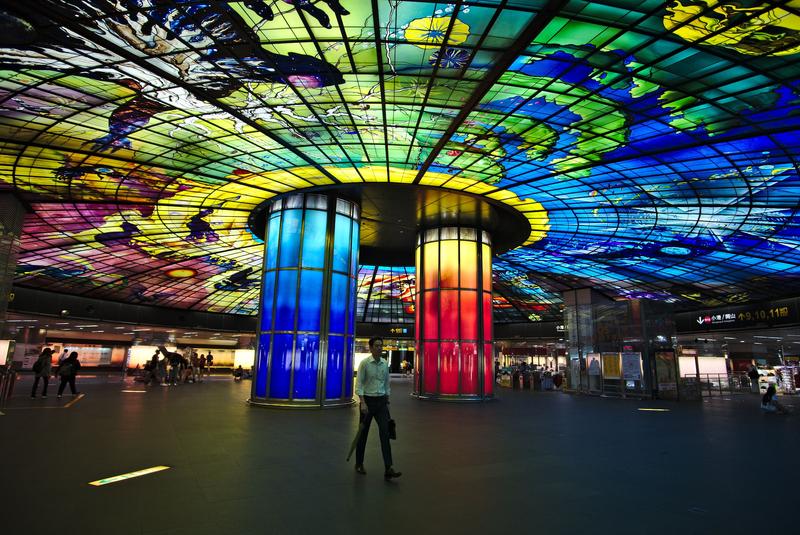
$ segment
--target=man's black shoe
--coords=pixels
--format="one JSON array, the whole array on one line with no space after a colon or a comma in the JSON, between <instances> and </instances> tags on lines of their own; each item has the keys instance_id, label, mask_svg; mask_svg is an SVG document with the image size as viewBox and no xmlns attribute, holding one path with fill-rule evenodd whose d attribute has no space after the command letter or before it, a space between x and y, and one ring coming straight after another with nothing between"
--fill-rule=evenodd
<instances>
[{"instance_id":1,"label":"man's black shoe","mask_svg":"<svg viewBox=\"0 0 800 535\"><path fill-rule=\"evenodd\" d=\"M390 468L385 472L384 476L385 480L389 480L391 479L400 477L403 473L394 471L394 469Z\"/></svg>"},{"instance_id":2,"label":"man's black shoe","mask_svg":"<svg viewBox=\"0 0 800 535\"><path fill-rule=\"evenodd\" d=\"M357 473L362 475L366 475L366 472L363 466L364 465L357 465L356 464L355 469Z\"/></svg>"}]
</instances>

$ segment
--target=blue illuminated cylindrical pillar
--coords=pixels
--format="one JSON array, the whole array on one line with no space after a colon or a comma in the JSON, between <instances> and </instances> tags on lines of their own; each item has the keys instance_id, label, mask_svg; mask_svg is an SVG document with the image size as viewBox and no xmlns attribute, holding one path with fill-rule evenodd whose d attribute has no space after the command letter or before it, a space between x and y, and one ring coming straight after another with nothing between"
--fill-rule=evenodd
<instances>
[{"instance_id":1,"label":"blue illuminated cylindrical pillar","mask_svg":"<svg viewBox=\"0 0 800 535\"><path fill-rule=\"evenodd\" d=\"M290 407L326 407L352 404L353 389L353 360L360 207L355 203L330 194L291 194L273 201L269 208L265 236L266 241L254 377L250 402L259 405Z\"/></svg>"}]
</instances>

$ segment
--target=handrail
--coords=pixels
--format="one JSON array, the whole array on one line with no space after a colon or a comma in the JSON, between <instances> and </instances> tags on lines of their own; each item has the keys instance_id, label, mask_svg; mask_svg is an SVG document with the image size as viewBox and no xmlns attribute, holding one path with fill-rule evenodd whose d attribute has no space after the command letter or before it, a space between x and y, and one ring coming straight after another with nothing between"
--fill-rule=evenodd
<instances>
[{"instance_id":1,"label":"handrail","mask_svg":"<svg viewBox=\"0 0 800 535\"><path fill-rule=\"evenodd\" d=\"M751 380L746 372L740 372L736 371L725 373L687 373L681 377L681 383L687 386L696 384L699 380L699 392L702 397L710 397L716 395L736 394L751 393Z\"/></svg>"}]
</instances>

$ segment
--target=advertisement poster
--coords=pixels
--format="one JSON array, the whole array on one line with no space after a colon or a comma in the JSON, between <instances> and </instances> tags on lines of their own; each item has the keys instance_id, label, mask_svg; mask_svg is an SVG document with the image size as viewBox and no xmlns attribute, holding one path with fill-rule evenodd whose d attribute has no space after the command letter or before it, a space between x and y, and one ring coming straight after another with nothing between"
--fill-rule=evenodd
<instances>
[{"instance_id":1,"label":"advertisement poster","mask_svg":"<svg viewBox=\"0 0 800 535\"><path fill-rule=\"evenodd\" d=\"M588 375L593 376L601 376L600 354L596 353L591 353L587 355L588 369Z\"/></svg>"},{"instance_id":2,"label":"advertisement poster","mask_svg":"<svg viewBox=\"0 0 800 535\"><path fill-rule=\"evenodd\" d=\"M641 380L641 353L635 352L622 352L622 364L623 376L625 380Z\"/></svg>"},{"instance_id":3,"label":"advertisement poster","mask_svg":"<svg viewBox=\"0 0 800 535\"><path fill-rule=\"evenodd\" d=\"M618 353L602 353L603 365L603 374L606 379L616 379L620 378L620 358Z\"/></svg>"},{"instance_id":4,"label":"advertisement poster","mask_svg":"<svg viewBox=\"0 0 800 535\"><path fill-rule=\"evenodd\" d=\"M675 392L677 389L676 379L677 375L675 355L672 351L655 352L657 382L658 384L658 390L660 394L664 392Z\"/></svg>"}]
</instances>

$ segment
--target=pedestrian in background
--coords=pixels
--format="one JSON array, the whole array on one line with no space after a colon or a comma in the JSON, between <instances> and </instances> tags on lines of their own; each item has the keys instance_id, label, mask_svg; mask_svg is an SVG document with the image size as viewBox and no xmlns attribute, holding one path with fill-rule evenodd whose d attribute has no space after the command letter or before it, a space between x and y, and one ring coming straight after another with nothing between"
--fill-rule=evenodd
<instances>
[{"instance_id":1,"label":"pedestrian in background","mask_svg":"<svg viewBox=\"0 0 800 535\"><path fill-rule=\"evenodd\" d=\"M170 353L168 359L169 357L170 371L170 379L169 383L173 386L177 386L179 384L181 371L182 359L181 355L178 353Z\"/></svg>"},{"instance_id":2,"label":"pedestrian in background","mask_svg":"<svg viewBox=\"0 0 800 535\"><path fill-rule=\"evenodd\" d=\"M200 370L199 371L200 382L203 382L203 377L206 372L206 359L205 354L201 354L198 359L199 365Z\"/></svg>"},{"instance_id":3,"label":"pedestrian in background","mask_svg":"<svg viewBox=\"0 0 800 535\"><path fill-rule=\"evenodd\" d=\"M61 364L58 369L58 373L60 380L57 397L61 398L66 385L69 384L72 396L74 396L79 394L76 388L76 377L81 365L78 359L78 353L74 350Z\"/></svg>"},{"instance_id":4,"label":"pedestrian in background","mask_svg":"<svg viewBox=\"0 0 800 535\"><path fill-rule=\"evenodd\" d=\"M146 367L148 371L148 375L145 384L148 385L152 382L155 382L156 384L160 384L161 380L159 372L159 361L158 356L160 352L156 351Z\"/></svg>"},{"instance_id":5,"label":"pedestrian in background","mask_svg":"<svg viewBox=\"0 0 800 535\"><path fill-rule=\"evenodd\" d=\"M165 357L165 362L164 366L166 367L166 361L168 360L170 367L169 377L167 382L171 385L177 385L180 378L180 373L183 356L181 354L167 350L166 346L158 346L159 350Z\"/></svg>"},{"instance_id":6,"label":"pedestrian in background","mask_svg":"<svg viewBox=\"0 0 800 535\"><path fill-rule=\"evenodd\" d=\"M750 387L752 393L760 393L759 384L759 379L760 375L755 365L751 365L749 370L747 374L750 380Z\"/></svg>"},{"instance_id":7,"label":"pedestrian in background","mask_svg":"<svg viewBox=\"0 0 800 535\"><path fill-rule=\"evenodd\" d=\"M37 388L40 380L43 380L42 398L46 398L49 381L52 369L52 356L53 350L50 348L44 348L33 366L33 371L35 372L35 376L31 396L32 398L36 398Z\"/></svg>"},{"instance_id":8,"label":"pedestrian in background","mask_svg":"<svg viewBox=\"0 0 800 535\"><path fill-rule=\"evenodd\" d=\"M210 377L210 374L212 370L213 360L213 356L210 350L206 357L207 373L207 377Z\"/></svg>"},{"instance_id":9,"label":"pedestrian in background","mask_svg":"<svg viewBox=\"0 0 800 535\"><path fill-rule=\"evenodd\" d=\"M775 385L769 385L766 392L762 398L761 409L768 413L786 414L790 413L789 409L778 401Z\"/></svg>"},{"instance_id":10,"label":"pedestrian in background","mask_svg":"<svg viewBox=\"0 0 800 535\"><path fill-rule=\"evenodd\" d=\"M200 373L200 359L197 355L197 351L192 351L192 356L189 360L189 366L191 366L192 372L192 382L195 383L197 382L197 377Z\"/></svg>"},{"instance_id":11,"label":"pedestrian in background","mask_svg":"<svg viewBox=\"0 0 800 535\"><path fill-rule=\"evenodd\" d=\"M167 362L168 362L166 354L158 362L158 366L159 382L162 386L166 386L168 384L167 367Z\"/></svg>"}]
</instances>

